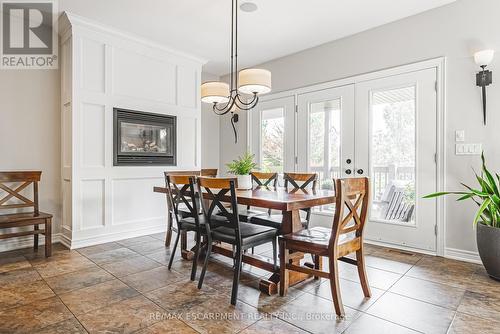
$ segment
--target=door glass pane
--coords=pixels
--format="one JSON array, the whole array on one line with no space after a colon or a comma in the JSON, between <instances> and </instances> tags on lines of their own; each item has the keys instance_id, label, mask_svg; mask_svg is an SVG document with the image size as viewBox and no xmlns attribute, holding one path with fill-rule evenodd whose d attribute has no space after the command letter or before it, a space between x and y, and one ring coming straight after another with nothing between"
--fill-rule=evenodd
<instances>
[{"instance_id":1,"label":"door glass pane","mask_svg":"<svg viewBox=\"0 0 500 334\"><path fill-rule=\"evenodd\" d=\"M340 118L341 110L341 98L313 103L310 104L309 123L309 167L310 171L318 173L319 177L319 189L333 189L333 178L340 178L340 160L341 130L340 126L341 122ZM326 206L319 209L322 210L331 210L332 206Z\"/></svg>"},{"instance_id":2,"label":"door glass pane","mask_svg":"<svg viewBox=\"0 0 500 334\"><path fill-rule=\"evenodd\" d=\"M415 158L416 146L415 141L416 133L415 110L416 91L415 86L373 92L371 94L371 173L373 188L373 198L371 214L371 219L384 222L393 222L405 224L414 224L415 200Z\"/></svg>"},{"instance_id":3,"label":"door glass pane","mask_svg":"<svg viewBox=\"0 0 500 334\"><path fill-rule=\"evenodd\" d=\"M263 110L261 118L262 119L261 126L261 170L264 172L277 172L282 173L284 164L284 108L274 108L276 109Z\"/></svg>"}]
</instances>

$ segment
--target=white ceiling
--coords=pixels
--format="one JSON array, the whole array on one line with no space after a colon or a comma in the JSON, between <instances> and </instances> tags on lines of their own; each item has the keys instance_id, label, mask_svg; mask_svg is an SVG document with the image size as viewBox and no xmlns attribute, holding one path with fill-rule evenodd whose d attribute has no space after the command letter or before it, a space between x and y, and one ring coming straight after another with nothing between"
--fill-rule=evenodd
<instances>
[{"instance_id":1,"label":"white ceiling","mask_svg":"<svg viewBox=\"0 0 500 334\"><path fill-rule=\"evenodd\" d=\"M255 65L309 48L450 3L456 0L248 0L258 5L258 10L251 13L239 12L239 56L240 68ZM230 20L231 0L59 0L59 11L68 11L73 13L163 44L171 48L198 56L207 60L204 71L220 75L228 72L230 32Z\"/></svg>"}]
</instances>

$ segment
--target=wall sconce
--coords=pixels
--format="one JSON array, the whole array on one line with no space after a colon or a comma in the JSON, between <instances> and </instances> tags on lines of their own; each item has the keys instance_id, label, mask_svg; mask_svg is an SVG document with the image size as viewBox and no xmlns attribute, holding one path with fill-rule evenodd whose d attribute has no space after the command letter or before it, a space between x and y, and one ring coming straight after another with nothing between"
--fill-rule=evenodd
<instances>
[{"instance_id":1,"label":"wall sconce","mask_svg":"<svg viewBox=\"0 0 500 334\"><path fill-rule=\"evenodd\" d=\"M494 54L494 50L484 50L474 53L474 59L475 63L480 66L483 70L476 74L476 85L482 88L482 97L483 113L484 125L486 125L486 87L492 83L492 72L485 69L491 62L493 58Z\"/></svg>"}]
</instances>

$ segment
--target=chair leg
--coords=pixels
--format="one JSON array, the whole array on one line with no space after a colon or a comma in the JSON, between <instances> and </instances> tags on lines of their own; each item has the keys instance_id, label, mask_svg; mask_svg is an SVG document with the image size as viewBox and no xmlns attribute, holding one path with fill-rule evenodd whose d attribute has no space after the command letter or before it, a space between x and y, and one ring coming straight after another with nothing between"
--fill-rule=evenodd
<instances>
[{"instance_id":1,"label":"chair leg","mask_svg":"<svg viewBox=\"0 0 500 334\"><path fill-rule=\"evenodd\" d=\"M39 234L34 234L34 252L37 252L38 251L39 239ZM34 230L37 231L39 230L39 225L37 224L35 225L34 226Z\"/></svg>"},{"instance_id":2,"label":"chair leg","mask_svg":"<svg viewBox=\"0 0 500 334\"><path fill-rule=\"evenodd\" d=\"M273 256L274 272L277 272L277 242L275 237L272 241L273 251Z\"/></svg>"},{"instance_id":3,"label":"chair leg","mask_svg":"<svg viewBox=\"0 0 500 334\"><path fill-rule=\"evenodd\" d=\"M341 297L341 293L340 289L339 278L338 267L336 258L333 256L329 256L330 283L331 291L335 310L336 314L340 317L344 317L345 314Z\"/></svg>"},{"instance_id":4,"label":"chair leg","mask_svg":"<svg viewBox=\"0 0 500 334\"><path fill-rule=\"evenodd\" d=\"M191 281L194 281L196 277L197 268L197 264L199 259L199 255L201 251L201 240L200 233L198 230L195 235L196 235L196 239L195 237L196 243L196 248L195 253L193 259L192 269L191 276Z\"/></svg>"},{"instance_id":5,"label":"chair leg","mask_svg":"<svg viewBox=\"0 0 500 334\"><path fill-rule=\"evenodd\" d=\"M231 303L232 305L236 305L238 290L242 260L242 254L241 247L237 246L236 254L235 259L235 265L233 283L231 297Z\"/></svg>"},{"instance_id":6,"label":"chair leg","mask_svg":"<svg viewBox=\"0 0 500 334\"><path fill-rule=\"evenodd\" d=\"M289 261L289 253L287 248L286 250L286 241L284 240L279 240L279 245L280 251L279 249L280 263L280 282L279 286L280 290L280 296L285 296L287 293L287 291L289 283L289 273L287 267L286 269L286 265Z\"/></svg>"},{"instance_id":7,"label":"chair leg","mask_svg":"<svg viewBox=\"0 0 500 334\"><path fill-rule=\"evenodd\" d=\"M45 257L50 257L52 254L52 219L50 218L48 218L45 223Z\"/></svg>"},{"instance_id":8,"label":"chair leg","mask_svg":"<svg viewBox=\"0 0 500 334\"><path fill-rule=\"evenodd\" d=\"M364 293L365 297L371 297L371 291L369 285L367 276L366 271L364 257L363 249L361 247L356 253L357 267L361 285Z\"/></svg>"},{"instance_id":9,"label":"chair leg","mask_svg":"<svg viewBox=\"0 0 500 334\"><path fill-rule=\"evenodd\" d=\"M170 257L168 267L169 271L170 270L172 265L176 250L180 237L180 230L179 233L177 233L173 248L172 248Z\"/></svg>"},{"instance_id":10,"label":"chair leg","mask_svg":"<svg viewBox=\"0 0 500 334\"><path fill-rule=\"evenodd\" d=\"M208 239L207 247L207 251L205 257L203 268L199 278L198 289L201 289L206 271L206 270L208 266L208 261L211 253L212 247L212 241L210 236L206 239Z\"/></svg>"}]
</instances>

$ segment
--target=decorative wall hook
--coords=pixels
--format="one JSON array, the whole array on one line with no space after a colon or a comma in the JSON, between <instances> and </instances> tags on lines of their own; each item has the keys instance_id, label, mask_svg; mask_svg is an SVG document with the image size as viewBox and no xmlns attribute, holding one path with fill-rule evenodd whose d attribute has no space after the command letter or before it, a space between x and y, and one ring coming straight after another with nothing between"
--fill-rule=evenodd
<instances>
[{"instance_id":1,"label":"decorative wall hook","mask_svg":"<svg viewBox=\"0 0 500 334\"><path fill-rule=\"evenodd\" d=\"M480 66L482 70L476 74L476 85L482 88L482 98L483 116L483 120L485 126L486 124L486 87L492 83L492 72L485 69L491 62L493 58L494 54L494 50L483 50L475 53L474 56L475 63Z\"/></svg>"}]
</instances>

